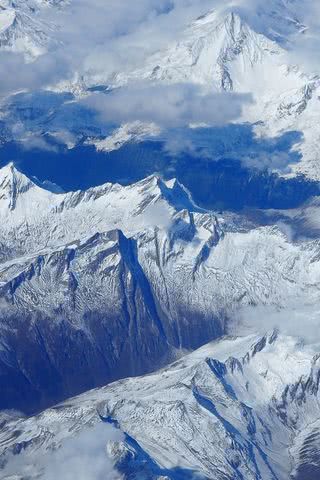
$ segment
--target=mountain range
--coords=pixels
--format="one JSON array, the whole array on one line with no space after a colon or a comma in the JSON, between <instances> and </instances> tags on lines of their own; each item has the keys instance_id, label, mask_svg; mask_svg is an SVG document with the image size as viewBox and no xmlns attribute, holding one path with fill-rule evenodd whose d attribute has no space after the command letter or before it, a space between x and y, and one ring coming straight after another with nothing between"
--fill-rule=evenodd
<instances>
[{"instance_id":1,"label":"mountain range","mask_svg":"<svg viewBox=\"0 0 320 480\"><path fill-rule=\"evenodd\" d=\"M209 8L179 27L164 21L171 12L196 8L185 1L161 2L139 22L116 24L122 6L112 2L110 15L114 15L115 32L90 52L94 29L102 28L96 15L89 16L77 38L77 9L87 5L67 0L0 0L0 64L4 73L0 93L0 477L9 480L61 479L129 480L317 480L320 474L319 369L318 315L320 290L319 111L320 70L312 55L319 37L309 0L212 2ZM90 53L80 60L78 56L82 48ZM107 6L101 2L101 17ZM161 35L154 25L159 20Z\"/></svg>"},{"instance_id":2,"label":"mountain range","mask_svg":"<svg viewBox=\"0 0 320 480\"><path fill-rule=\"evenodd\" d=\"M46 190L10 165L0 170L1 259L0 278L2 347L1 352L2 387L1 406L33 411L60 399L124 376L146 373L187 350L194 349L225 332L229 321L239 309L253 307L316 309L320 289L319 266L319 244L317 239L292 240L289 219L274 225L262 225L242 215L201 210L193 202L185 188L174 180L166 182L154 176L127 187L109 184L83 191L64 193ZM298 232L304 229L311 212L316 213L318 206L311 204L291 214L291 222Z\"/></svg>"}]
</instances>

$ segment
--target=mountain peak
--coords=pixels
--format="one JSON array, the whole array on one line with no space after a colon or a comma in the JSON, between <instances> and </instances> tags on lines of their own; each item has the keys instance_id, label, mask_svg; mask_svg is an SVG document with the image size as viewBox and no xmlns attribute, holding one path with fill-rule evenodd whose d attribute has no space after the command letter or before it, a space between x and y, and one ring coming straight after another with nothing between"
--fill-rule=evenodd
<instances>
[{"instance_id":1,"label":"mountain peak","mask_svg":"<svg viewBox=\"0 0 320 480\"><path fill-rule=\"evenodd\" d=\"M14 162L10 162L4 166L0 169L0 181L10 177L12 179L25 180L23 181L31 182L31 180L24 175L15 165Z\"/></svg>"},{"instance_id":2,"label":"mountain peak","mask_svg":"<svg viewBox=\"0 0 320 480\"><path fill-rule=\"evenodd\" d=\"M194 22L194 24L202 25L208 23L212 22L216 17L217 13L216 9L213 9L198 17Z\"/></svg>"},{"instance_id":3,"label":"mountain peak","mask_svg":"<svg viewBox=\"0 0 320 480\"><path fill-rule=\"evenodd\" d=\"M235 42L244 30L250 37L251 28L236 10L226 9L220 9L218 10L213 10L199 18L186 30L186 37L193 37L194 40L201 38L210 42L212 48L214 48L213 42L220 44L220 49L227 42Z\"/></svg>"},{"instance_id":4,"label":"mountain peak","mask_svg":"<svg viewBox=\"0 0 320 480\"><path fill-rule=\"evenodd\" d=\"M235 22L242 23L242 19L239 13L235 10L228 9L224 8L225 9L217 9L211 10L207 13L197 18L193 24L193 25L202 26L219 23L222 21L225 23L233 23Z\"/></svg>"},{"instance_id":5,"label":"mountain peak","mask_svg":"<svg viewBox=\"0 0 320 480\"><path fill-rule=\"evenodd\" d=\"M154 80L177 82L182 82L186 81L213 87L219 91L237 91L245 85L256 66L264 65L264 63L275 62L275 54L280 52L280 48L270 39L254 30L243 14L235 9L222 8L210 11L205 15L201 16L186 29L179 40L175 42L164 51L159 52L151 57L142 71L134 72L134 76L140 76Z\"/></svg>"},{"instance_id":6,"label":"mountain peak","mask_svg":"<svg viewBox=\"0 0 320 480\"><path fill-rule=\"evenodd\" d=\"M16 201L19 194L24 193L34 187L35 187L35 184L15 167L14 163L10 162L10 163L0 169L0 202L5 204L10 210L14 210L16 205Z\"/></svg>"}]
</instances>

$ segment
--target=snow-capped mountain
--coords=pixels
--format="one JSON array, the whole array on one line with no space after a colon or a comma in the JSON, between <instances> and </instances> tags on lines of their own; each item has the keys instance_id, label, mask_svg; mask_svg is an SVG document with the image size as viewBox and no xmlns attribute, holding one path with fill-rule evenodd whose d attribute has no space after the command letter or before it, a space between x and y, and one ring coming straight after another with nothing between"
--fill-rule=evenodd
<instances>
[{"instance_id":1,"label":"snow-capped mountain","mask_svg":"<svg viewBox=\"0 0 320 480\"><path fill-rule=\"evenodd\" d=\"M277 43L256 32L236 13L218 10L214 10L194 22L184 33L181 40L171 46L164 52L159 52L148 60L147 66L135 73L137 80L146 79L152 79L157 81L188 82L201 83L217 90L241 90L246 92L251 91L253 85L246 85L257 69L266 67L266 63L269 62L269 68L278 68L284 60L284 52Z\"/></svg>"},{"instance_id":2,"label":"snow-capped mountain","mask_svg":"<svg viewBox=\"0 0 320 480\"><path fill-rule=\"evenodd\" d=\"M23 478L23 473L28 472L30 478L46 478L45 472L58 447L63 452L72 437L80 439L84 431L94 431L100 423L100 440L103 445L102 429L109 423L122 432L122 438L104 442L105 450L124 479L175 479L202 478L214 480L259 480L315 479L319 473L318 445L319 427L319 382L320 376L318 346L306 347L293 338L273 332L262 337L229 337L207 345L158 372L144 377L124 380L87 393L29 419L3 413L0 440L4 478ZM95 452L90 450L88 464L95 462ZM65 456L65 470L68 470L71 454ZM308 458L316 458L307 471Z\"/></svg>"},{"instance_id":3,"label":"snow-capped mountain","mask_svg":"<svg viewBox=\"0 0 320 480\"><path fill-rule=\"evenodd\" d=\"M197 18L194 2L153 2L150 9L137 3L125 22L122 2L89 3L64 0L0 0L0 52L5 83L0 92L0 130L1 164L16 158L26 175L11 163L0 169L0 477L9 480L67 478L58 470L75 450L77 464L85 449L84 462L101 468L107 451L110 480L180 480L200 478L215 480L311 480L320 478L319 418L320 348L314 337L318 327L320 289L319 194L319 131L320 67L305 56L304 40L317 44L318 32L307 12L309 0L231 1L213 0L207 12ZM60 167L71 150L78 163L65 169L79 178L75 188L59 182L66 170L54 177L45 174L56 158ZM96 170L95 155L106 164L86 182L85 172ZM110 183L97 179L103 168ZM95 462L96 446L104 459ZM90 437L95 439L92 449L86 447Z\"/></svg>"},{"instance_id":4,"label":"snow-capped mountain","mask_svg":"<svg viewBox=\"0 0 320 480\"><path fill-rule=\"evenodd\" d=\"M290 37L284 38L283 34L277 33L276 26L281 33L287 30L282 24L286 21L296 35L302 35L306 28L294 16L292 3L273 2L271 6L264 9L257 25L246 17L245 11L227 6L217 8L195 21L183 34L180 39L164 51L160 51L147 60L146 65L129 75L116 75L115 85L136 81L147 80L155 82L168 82L172 83L189 82L199 84L216 91L232 91L240 93L252 93L253 104L245 105L241 121L260 124L256 127L257 135L277 136L284 131L301 131L305 138L295 147L302 155L301 162L291 168L296 172L301 172L312 178L319 178L319 131L317 127L317 119L320 78L317 71L311 74L304 71L303 65L298 65L288 46Z\"/></svg>"},{"instance_id":5,"label":"snow-capped mountain","mask_svg":"<svg viewBox=\"0 0 320 480\"><path fill-rule=\"evenodd\" d=\"M309 26L303 23L303 7L299 3L274 0L252 12L247 2L224 4L213 0L212 10L195 20L181 32L177 33L178 38L169 45L139 61L133 71L101 71L101 65L97 72L88 59L69 79L55 80L49 88L57 94L66 90L75 95L74 101L98 91L102 94L114 87L124 87L137 82L146 81L156 85L160 83L185 83L200 84L210 92L232 91L236 93L250 93L254 102L243 105L243 115L236 121L252 123L258 138L274 138L286 132L299 132L300 136L293 148L301 158L299 162L289 160L284 173L303 174L312 179L319 179L319 143L318 115L320 71L313 61L313 71L304 65L304 56L299 50L299 45L308 34ZM69 122L63 109L65 104L70 104L70 98L66 98L61 107L61 100L51 107L48 119L42 117L40 127L33 120L33 116L17 118L15 109L8 105L3 105L5 123L11 132L5 134L19 140L16 125L22 123L26 132L42 135L48 132L55 135L64 130L69 129L77 141L82 140L84 135L100 150L111 151L127 142L140 141L159 134L158 126L141 123L138 117L132 124L118 125L113 134L103 127L93 115L89 122L98 122L96 132L91 124L90 132L84 130L83 124L88 121L87 112L78 110ZM51 45L56 45L55 39L58 26L42 20L41 11L49 5L52 10L62 7L68 12L69 2L16 2L2 2L1 13L3 20L0 38L2 47L25 52L34 57L45 51L51 52ZM7 108L12 110L12 118L8 115Z\"/></svg>"},{"instance_id":6,"label":"snow-capped mountain","mask_svg":"<svg viewBox=\"0 0 320 480\"><path fill-rule=\"evenodd\" d=\"M176 181L165 182L155 175L128 187L108 184L85 191L57 193L43 189L10 164L0 170L1 263L0 267L2 396L0 401L3 408L17 407L31 410L118 378L148 372L189 349L193 349L224 333L227 323L239 308L255 306L317 308L320 288L319 243L313 239L292 243L282 226L258 226L240 216L199 210L193 203L187 191Z\"/></svg>"}]
</instances>

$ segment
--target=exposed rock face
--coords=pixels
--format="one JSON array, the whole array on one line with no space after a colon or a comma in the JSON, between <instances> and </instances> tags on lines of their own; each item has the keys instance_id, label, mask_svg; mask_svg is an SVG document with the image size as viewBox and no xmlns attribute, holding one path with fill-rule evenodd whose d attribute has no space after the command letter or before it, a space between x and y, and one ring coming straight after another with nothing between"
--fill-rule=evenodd
<instances>
[{"instance_id":1,"label":"exposed rock face","mask_svg":"<svg viewBox=\"0 0 320 480\"><path fill-rule=\"evenodd\" d=\"M87 393L30 418L14 418L3 412L0 445L4 473L16 462L15 473L28 471L32 480L46 468L57 447L67 448L69 438L80 439L84 432L94 432L98 426L102 444L104 442L101 427L109 428L107 424L113 425L122 435L122 439L106 441L106 450L124 479L183 480L195 478L233 480L265 480L316 479L319 432L319 363L313 347L306 347L291 337L283 336L275 331L264 336L228 337L207 345L153 374L138 378L123 380ZM11 457L9 452L15 452L19 456ZM95 451L89 460L95 462ZM32 461L43 457L44 462ZM29 471L26 465L33 465Z\"/></svg>"},{"instance_id":2,"label":"exposed rock face","mask_svg":"<svg viewBox=\"0 0 320 480\"><path fill-rule=\"evenodd\" d=\"M1 262L0 267L0 324L1 408L16 408L32 411L93 387L124 377L150 372L189 349L194 349L223 334L227 320L234 310L251 305L275 305L280 308L297 303L316 305L320 286L318 242L290 243L278 227L256 227L239 216L227 214L223 216L196 209L186 191L175 181L165 182L155 176L128 187L108 184L85 191L66 193L55 193L42 189L10 165L0 171Z\"/></svg>"}]
</instances>

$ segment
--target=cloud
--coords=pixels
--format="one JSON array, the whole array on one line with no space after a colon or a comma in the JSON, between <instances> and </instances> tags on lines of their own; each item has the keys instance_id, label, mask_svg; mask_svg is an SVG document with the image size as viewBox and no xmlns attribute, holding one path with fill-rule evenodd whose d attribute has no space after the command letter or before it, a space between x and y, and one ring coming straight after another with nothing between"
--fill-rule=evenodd
<instances>
[{"instance_id":1,"label":"cloud","mask_svg":"<svg viewBox=\"0 0 320 480\"><path fill-rule=\"evenodd\" d=\"M23 43L23 31L26 35L26 57L19 53L1 53L0 71L2 79L0 93L5 94L22 89L35 89L55 84L61 81L71 81L78 77L92 78L97 81L101 78L106 79L115 72L130 70L141 64L146 57L155 51L166 46L187 24L213 6L211 0L140 0L136 2L127 2L116 0L72 0L68 2L61 2L62 8L41 7L38 2L31 0L28 5L18 1L15 7L20 15L18 38L20 47ZM39 30L39 44L43 43L43 31L50 37L46 42L47 53L41 48L42 53L35 61L30 62L28 31L35 28L33 23L29 24L31 7L35 9L35 16ZM32 41L37 42L37 32L32 32Z\"/></svg>"},{"instance_id":2,"label":"cloud","mask_svg":"<svg viewBox=\"0 0 320 480\"><path fill-rule=\"evenodd\" d=\"M177 84L169 85L161 84L141 83L114 90L107 95L95 94L84 100L85 104L97 111L106 122L125 123L138 121L156 124L164 128L186 127L192 124L221 125L232 121L240 117L243 104L251 102L251 96L246 94L224 93L210 93L198 85L188 84Z\"/></svg>"},{"instance_id":3,"label":"cloud","mask_svg":"<svg viewBox=\"0 0 320 480\"><path fill-rule=\"evenodd\" d=\"M182 31L199 16L213 9L238 11L256 30L270 36L288 38L287 47L293 46L292 51L302 49L315 63L319 44L319 28L317 20L320 6L313 0L303 0L303 8L298 0L282 3L272 0L267 4L261 0L233 0L226 3L221 0L140 0L136 2L127 2L116 0L72 0L68 2L61 2L62 8L39 8L39 3L31 0L30 4L35 6L38 12L35 18L53 40L47 42L49 50L35 62L24 64L20 54L10 54L11 59L1 56L0 71L5 73L8 64L7 75L1 75L2 83L1 91L13 91L17 88L36 88L40 85L47 85L55 83L59 80L72 80L75 75L97 81L106 79L116 72L125 72L142 65L145 59L153 53L166 47L171 41L176 40ZM23 10L31 7L18 2L16 8ZM303 25L308 25L303 34L299 33Z\"/></svg>"},{"instance_id":4,"label":"cloud","mask_svg":"<svg viewBox=\"0 0 320 480\"><path fill-rule=\"evenodd\" d=\"M300 156L292 151L294 150L282 151L275 151L270 152L254 150L248 155L239 156L239 157L243 166L251 169L277 171L283 173L290 173L292 170L292 164L296 163L300 160Z\"/></svg>"},{"instance_id":5,"label":"cloud","mask_svg":"<svg viewBox=\"0 0 320 480\"><path fill-rule=\"evenodd\" d=\"M0 97L20 90L35 91L53 88L58 85L62 88L68 88L77 80L99 85L107 84L117 72L126 73L142 66L149 56L160 49L165 49L172 40L176 41L187 26L199 16L215 8L238 11L256 30L271 36L288 38L285 46L290 52L292 62L307 62L311 68L315 68L320 36L316 20L319 8L313 0L303 0L303 8L298 6L302 3L295 0L284 3L272 0L267 4L261 0L233 0L226 3L221 0L140 0L136 2L127 2L116 0L72 0L61 3L63 8L41 8L36 17L40 24L52 26L48 31L55 41L48 42L49 50L32 62L25 62L22 54L4 52L0 53L0 72L1 76ZM97 94L86 101L99 113L101 118L117 127L122 123L139 121L146 122L153 121L164 128L185 127L190 123L206 123L210 125L219 125L237 120L244 105L252 100L245 95L206 93L199 88L190 85L158 86L144 85L129 85L126 89L114 91L108 95ZM277 169L286 173L293 159L293 153L280 152L272 155L262 153L258 156L242 156L242 163L250 167ZM187 151L199 151L198 145L179 134ZM167 141L169 151L179 151L180 139L173 136ZM71 127L65 124L65 115L59 115L55 121L61 121L62 125L55 124L53 130L67 130ZM305 23L309 28L302 33L298 29ZM17 8L23 8L24 2L17 2ZM30 0L38 10L40 3ZM206 155L206 149L200 146L201 154ZM81 118L78 114L74 121L74 125ZM91 124L98 131L102 126ZM69 103L65 110L72 110ZM279 11L281 16L272 13Z\"/></svg>"},{"instance_id":6,"label":"cloud","mask_svg":"<svg viewBox=\"0 0 320 480\"><path fill-rule=\"evenodd\" d=\"M203 158L210 162L229 160L240 162L244 168L254 169L260 171L277 171L283 173L291 172L291 165L298 162L302 157L295 147L303 138L299 132L293 131L284 133L278 136L272 137L262 136L256 134L255 126L247 123L232 122L222 121L222 125L213 125L209 128L205 127L188 129L182 128L168 130L163 137L165 144L165 149L172 157L186 154L199 158ZM223 110L221 106L221 118L223 118ZM246 104L245 100L242 105Z\"/></svg>"},{"instance_id":7,"label":"cloud","mask_svg":"<svg viewBox=\"0 0 320 480\"><path fill-rule=\"evenodd\" d=\"M168 230L172 223L172 212L170 212L169 207L164 203L157 203L149 205L144 211L143 220L144 227L150 228L150 226L157 227L161 229Z\"/></svg>"},{"instance_id":8,"label":"cloud","mask_svg":"<svg viewBox=\"0 0 320 480\"><path fill-rule=\"evenodd\" d=\"M26 63L22 53L12 53L2 51L0 54L0 74L1 78L0 89L0 96L8 95L20 91L38 90L48 86L54 84L70 74L70 69L67 60L60 59L58 66L55 56L45 55L38 57L33 63Z\"/></svg>"},{"instance_id":9,"label":"cloud","mask_svg":"<svg viewBox=\"0 0 320 480\"><path fill-rule=\"evenodd\" d=\"M34 135L31 134L24 138L20 142L21 148L26 151L34 151L38 150L44 152L53 152L57 153L58 151L58 147L49 143L45 138L40 136Z\"/></svg>"},{"instance_id":10,"label":"cloud","mask_svg":"<svg viewBox=\"0 0 320 480\"><path fill-rule=\"evenodd\" d=\"M319 237L320 229L320 204L319 197L315 197L310 204L305 206L301 211L297 213L297 219L301 225L302 233L313 231L317 238Z\"/></svg>"},{"instance_id":11,"label":"cloud","mask_svg":"<svg viewBox=\"0 0 320 480\"><path fill-rule=\"evenodd\" d=\"M109 425L100 423L92 428L84 430L77 435L62 442L61 447L54 451L47 453L37 451L29 454L23 452L18 455L11 456L5 468L1 473L2 478L7 476L19 474L28 475L36 475L40 473L40 478L44 480L54 480L58 479L69 480L120 480L121 476L116 472L111 461L108 457L106 447L107 442L118 442L123 440L122 433Z\"/></svg>"},{"instance_id":12,"label":"cloud","mask_svg":"<svg viewBox=\"0 0 320 480\"><path fill-rule=\"evenodd\" d=\"M36 15L37 21L44 26L49 25L48 34L52 36L52 41L47 41L48 51L31 61L28 55L25 59L21 53L0 52L0 73L2 80L0 87L0 96L4 97L22 91L34 93L59 87L68 89L76 81L92 84L105 84L117 72L125 72L141 66L149 55L163 48L200 15L211 9L219 1L205 0L139 0L139 2L123 2L116 0L72 0L68 2L61 2L62 8L41 8ZM136 121L153 122L164 128L187 125L193 122L203 122L216 125L234 120L241 114L242 104L251 101L246 95L204 93L200 88L191 85L157 86L146 84L130 85L126 88L112 92L108 95L101 94L92 95L86 102L93 110L98 112L105 123L111 123L113 127ZM69 130L71 125L66 125L65 115L62 116L57 112L47 120L55 123L53 130ZM27 117L20 119L31 141L33 132L40 139L41 131ZM70 112L78 101L75 97L73 104L67 99L64 107L44 105L50 113L52 109ZM99 130L101 123L95 121L93 112L93 118L86 117L92 126ZM22 3L18 2L16 8L28 8ZM12 128L8 114L4 120ZM78 126L80 114L72 122ZM39 3L30 2L39 10ZM40 100L45 101L44 96L40 94ZM23 115L25 109L16 113ZM56 125L60 120L62 125Z\"/></svg>"},{"instance_id":13,"label":"cloud","mask_svg":"<svg viewBox=\"0 0 320 480\"><path fill-rule=\"evenodd\" d=\"M258 333L263 334L274 329L278 329L283 334L293 336L302 339L307 343L311 345L320 342L319 321L320 311L320 307L316 305L306 305L302 303L298 303L285 308L279 308L275 306L267 306L245 307L235 314L229 326L229 333L237 335L247 335L253 333Z\"/></svg>"}]
</instances>

